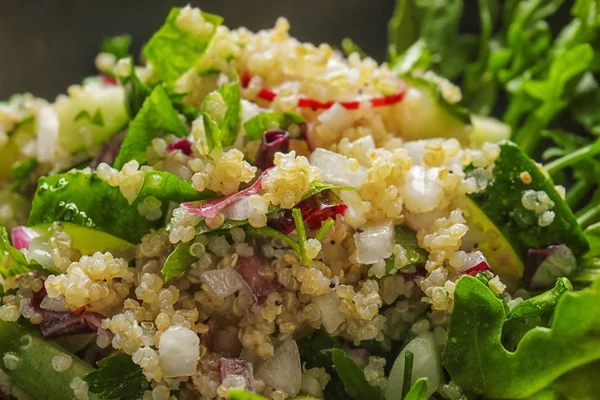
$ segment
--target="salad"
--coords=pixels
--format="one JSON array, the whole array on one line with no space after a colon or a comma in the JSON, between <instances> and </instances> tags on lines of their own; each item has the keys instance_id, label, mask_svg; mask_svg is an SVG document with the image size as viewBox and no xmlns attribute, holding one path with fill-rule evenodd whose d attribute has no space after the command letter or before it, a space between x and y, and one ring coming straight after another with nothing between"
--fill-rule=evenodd
<instances>
[{"instance_id":1,"label":"salad","mask_svg":"<svg viewBox=\"0 0 600 400\"><path fill-rule=\"evenodd\" d=\"M271 30L227 29L221 17L191 7L173 8L137 58L130 53L131 38L126 34L105 39L95 62L99 73L71 87L52 102L26 94L15 95L0 104L0 398L68 400L102 399L143 400L191 399L274 400L319 398L329 400L600 399L600 90L600 1L575 0L568 25L552 30L547 20L568 10L561 0L478 1L479 33L464 33L458 28L470 2L399 0L389 25L389 55L379 64L348 37L338 46L305 44L291 37L288 20L280 17Z\"/></svg>"}]
</instances>

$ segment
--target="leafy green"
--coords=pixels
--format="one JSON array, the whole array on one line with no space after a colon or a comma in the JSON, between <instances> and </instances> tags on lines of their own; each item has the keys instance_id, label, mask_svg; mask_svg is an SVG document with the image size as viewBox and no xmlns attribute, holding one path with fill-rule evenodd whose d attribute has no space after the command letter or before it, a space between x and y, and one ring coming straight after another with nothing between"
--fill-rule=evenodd
<instances>
[{"instance_id":1,"label":"leafy green","mask_svg":"<svg viewBox=\"0 0 600 400\"><path fill-rule=\"evenodd\" d=\"M267 112L256 115L247 121L243 125L249 140L261 140L265 131L272 130L288 130L289 126L295 124L301 124L305 122L305 119L301 116L293 112Z\"/></svg>"},{"instance_id":2,"label":"leafy green","mask_svg":"<svg viewBox=\"0 0 600 400\"><path fill-rule=\"evenodd\" d=\"M228 399L231 400L266 400L264 397L257 394L253 392L245 391L244 390L232 389L227 392Z\"/></svg>"},{"instance_id":3,"label":"leafy green","mask_svg":"<svg viewBox=\"0 0 600 400\"><path fill-rule=\"evenodd\" d=\"M421 248L418 243L415 233L410 230L406 225L399 225L395 227L395 241L405 249L406 253L406 261L396 264L396 257L392 256L386 259L386 272L392 274L405 267L413 265L422 265L427 261L428 255L427 251Z\"/></svg>"},{"instance_id":4,"label":"leafy green","mask_svg":"<svg viewBox=\"0 0 600 400\"><path fill-rule=\"evenodd\" d=\"M128 34L124 34L115 36L112 37L108 37L103 40L101 48L102 52L113 54L117 59L123 58L128 56L132 40L131 36Z\"/></svg>"},{"instance_id":5,"label":"leafy green","mask_svg":"<svg viewBox=\"0 0 600 400\"><path fill-rule=\"evenodd\" d=\"M410 46L405 52L391 60L390 61L390 67L395 74L401 76L418 69L426 69L432 64L432 56L425 40L423 39L419 39Z\"/></svg>"},{"instance_id":6,"label":"leafy green","mask_svg":"<svg viewBox=\"0 0 600 400\"><path fill-rule=\"evenodd\" d=\"M349 38L344 38L341 43L341 45L342 49L346 56L350 56L351 54L356 53L362 58L363 58L368 56L366 52L356 43L351 39Z\"/></svg>"},{"instance_id":7,"label":"leafy green","mask_svg":"<svg viewBox=\"0 0 600 400\"><path fill-rule=\"evenodd\" d=\"M169 255L165 261L161 271L166 282L179 275L191 266L191 264L197 260L190 252L191 243L180 243Z\"/></svg>"},{"instance_id":8,"label":"leafy green","mask_svg":"<svg viewBox=\"0 0 600 400\"><path fill-rule=\"evenodd\" d=\"M366 379L363 370L351 359L347 353L340 349L335 348L331 350L331 356L335 366L336 371L343 383L347 394L354 400L368 400L379 399L381 395L379 387L371 385Z\"/></svg>"},{"instance_id":9,"label":"leafy green","mask_svg":"<svg viewBox=\"0 0 600 400\"><path fill-rule=\"evenodd\" d=\"M141 368L131 360L131 356L124 354L117 354L98 361L98 369L91 372L84 377L89 386L89 391L98 395L101 400L105 399L136 400L140 399L145 390L150 389L150 384L144 375Z\"/></svg>"},{"instance_id":10,"label":"leafy green","mask_svg":"<svg viewBox=\"0 0 600 400\"><path fill-rule=\"evenodd\" d=\"M102 127L104 126L104 120L101 109L97 109L95 113L92 115L86 110L82 109L74 118L73 120L74 122L82 120L88 120L91 124Z\"/></svg>"},{"instance_id":11,"label":"leafy green","mask_svg":"<svg viewBox=\"0 0 600 400\"><path fill-rule=\"evenodd\" d=\"M419 378L410 389L406 396L404 400L429 400L428 391L427 378Z\"/></svg>"},{"instance_id":12,"label":"leafy green","mask_svg":"<svg viewBox=\"0 0 600 400\"><path fill-rule=\"evenodd\" d=\"M501 153L495 164L492 179L483 192L470 195L470 197L478 207L500 231L521 259L525 260L528 249L545 247L559 243L564 244L570 248L576 256L580 256L587 252L588 246L582 231L571 210L555 189L552 181L544 176L534 161L527 156L521 149L511 142L504 142L500 144ZM537 215L532 211L525 208L522 203L523 193L528 190L544 191L554 203L552 210L555 214L555 218L551 224L545 227L540 227ZM520 179L521 173L527 171L533 180L528 185Z\"/></svg>"},{"instance_id":13,"label":"leafy green","mask_svg":"<svg viewBox=\"0 0 600 400\"><path fill-rule=\"evenodd\" d=\"M39 163L36 157L31 157L25 160L15 162L12 166L13 177L12 182L10 185L10 190L18 192L22 191L31 182L31 178L35 175L35 171Z\"/></svg>"},{"instance_id":14,"label":"leafy green","mask_svg":"<svg viewBox=\"0 0 600 400\"><path fill-rule=\"evenodd\" d=\"M142 107L131 123L118 155L114 163L115 169L120 169L126 163L131 160L136 160L141 164L147 163L146 152L151 143L154 138L162 137L168 134L172 134L178 137L184 137L188 135L188 131L185 125L179 118L177 111L174 109L168 96L162 87L156 86L151 93L145 100Z\"/></svg>"},{"instance_id":15,"label":"leafy green","mask_svg":"<svg viewBox=\"0 0 600 400\"><path fill-rule=\"evenodd\" d=\"M463 276L456 285L454 307L450 322L447 344L443 354L443 362L453 381L465 390L498 399L519 399L528 397L545 388L558 378L576 368L600 359L600 343L597 333L600 329L600 280L594 282L590 288L575 292L567 292L562 295L555 310L550 328L537 327L524 334L515 352L506 351L499 339L507 313L504 303L499 299L482 283L470 276Z\"/></svg>"},{"instance_id":16,"label":"leafy green","mask_svg":"<svg viewBox=\"0 0 600 400\"><path fill-rule=\"evenodd\" d=\"M506 317L506 321L516 320L521 319L534 317L548 313L553 311L562 295L568 291L573 290L573 287L567 278L562 277L557 279L555 287L543 293L533 297L518 304L510 311Z\"/></svg>"},{"instance_id":17,"label":"leafy green","mask_svg":"<svg viewBox=\"0 0 600 400\"><path fill-rule=\"evenodd\" d=\"M305 247L306 246L307 238L306 230L301 210L298 208L292 208L292 216L294 221L298 244L297 248L297 252L302 263L309 266L311 263L311 259L307 255Z\"/></svg>"},{"instance_id":18,"label":"leafy green","mask_svg":"<svg viewBox=\"0 0 600 400\"><path fill-rule=\"evenodd\" d=\"M217 91L211 93L205 98L202 109L203 120L207 141L209 151L215 148L219 148L231 146L236 142L241 126L241 96L239 79L237 77L234 81L221 85ZM213 110L215 104L221 103L225 108L225 113L221 116L217 116Z\"/></svg>"},{"instance_id":19,"label":"leafy green","mask_svg":"<svg viewBox=\"0 0 600 400\"><path fill-rule=\"evenodd\" d=\"M164 24L150 39L143 50L143 55L152 65L164 82L173 82L194 65L196 61L200 58L207 48L217 28L221 23L223 19L219 16L202 12L204 21L213 25L213 29L200 29L196 31L191 27L188 19L184 16L178 21L182 8L174 7L170 11Z\"/></svg>"},{"instance_id":20,"label":"leafy green","mask_svg":"<svg viewBox=\"0 0 600 400\"><path fill-rule=\"evenodd\" d=\"M134 60L130 57L130 72L128 76L120 77L120 82L124 89L125 93L125 104L128 115L130 119L134 119L138 112L142 107L146 99L152 92L151 88L141 81L137 75L135 69Z\"/></svg>"},{"instance_id":21,"label":"leafy green","mask_svg":"<svg viewBox=\"0 0 600 400\"><path fill-rule=\"evenodd\" d=\"M388 27L388 41L390 48L390 55L392 59L398 54L402 54L420 39L424 41L431 52L432 58L435 62L432 69L451 79L457 77L464 67L463 57L465 46L465 40L458 35L459 25L463 9L463 0L436 0L432 1L412 0L397 0L395 10Z\"/></svg>"},{"instance_id":22,"label":"leafy green","mask_svg":"<svg viewBox=\"0 0 600 400\"><path fill-rule=\"evenodd\" d=\"M101 231L133 243L138 243L142 236L152 229L159 229L163 223L159 220L149 220L139 212L138 205L149 197L153 197L162 203L161 209L164 216L169 201L182 202L203 199L212 196L212 191L197 192L190 184L169 173L160 171L151 171L146 174L143 184L138 194L131 204L121 193L118 187L112 187L102 180L94 173L86 173L75 170L64 174L58 174L40 179L33 201L29 222L30 226L53 223L55 221L69 222L84 227Z\"/></svg>"},{"instance_id":23,"label":"leafy green","mask_svg":"<svg viewBox=\"0 0 600 400\"><path fill-rule=\"evenodd\" d=\"M590 246L590 250L587 254L588 256L593 257L600 256L600 222L589 226L585 229L584 234L586 239Z\"/></svg>"}]
</instances>

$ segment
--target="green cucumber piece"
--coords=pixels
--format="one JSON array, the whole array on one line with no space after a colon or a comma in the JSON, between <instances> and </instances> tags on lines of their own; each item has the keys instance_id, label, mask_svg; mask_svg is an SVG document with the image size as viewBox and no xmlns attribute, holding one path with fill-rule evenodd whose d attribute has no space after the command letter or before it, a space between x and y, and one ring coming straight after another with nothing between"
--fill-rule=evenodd
<instances>
[{"instance_id":1,"label":"green cucumber piece","mask_svg":"<svg viewBox=\"0 0 600 400\"><path fill-rule=\"evenodd\" d=\"M550 177L545 176L536 163L512 142L502 142L500 145L501 153L494 166L493 177L484 191L469 196L472 202L469 207L473 218L489 228L491 223L509 244L522 262L526 259L528 250L532 248L541 248L557 244L563 244L569 247L578 258L587 252L589 245L572 211L556 190ZM552 210L555 214L553 222L545 227L539 226L536 213L525 208L522 203L523 193L528 190L544 191L554 203ZM519 265L503 266L499 261L491 268L515 276L520 276L522 269ZM527 184L521 178L522 172L527 172L531 178L531 182ZM478 210L488 218L489 222L483 219ZM491 256L484 251L485 256L494 259L493 253Z\"/></svg>"},{"instance_id":2,"label":"green cucumber piece","mask_svg":"<svg viewBox=\"0 0 600 400\"><path fill-rule=\"evenodd\" d=\"M125 106L125 97L123 88L119 86L104 86L91 80L83 85L81 89L68 96L59 97L54 106L59 120L59 142L64 149L72 153L100 144L123 129L128 122L128 118Z\"/></svg>"},{"instance_id":3,"label":"green cucumber piece","mask_svg":"<svg viewBox=\"0 0 600 400\"><path fill-rule=\"evenodd\" d=\"M509 139L511 135L511 127L508 125L494 118L474 115L472 117L472 122L473 128L471 134L471 141L477 146L481 146L486 142L490 142L497 143Z\"/></svg>"},{"instance_id":4,"label":"green cucumber piece","mask_svg":"<svg viewBox=\"0 0 600 400\"><path fill-rule=\"evenodd\" d=\"M37 329L30 327L26 327L18 323L0 321L0 368L11 377L16 384L24 389L34 398L40 400L54 400L58 399L65 400L75 399L75 395L69 385L74 378L78 377L82 378L94 369L76 356L71 354L54 343L42 339ZM57 372L52 365L52 358L62 353L70 355L73 361L71 367L65 371ZM5 363L7 356L17 361L9 369ZM90 400L97 399L96 395L89 393Z\"/></svg>"},{"instance_id":5,"label":"green cucumber piece","mask_svg":"<svg viewBox=\"0 0 600 400\"><path fill-rule=\"evenodd\" d=\"M406 75L402 77L408 87L404 98L395 108L396 119L401 136L407 140L415 140L440 137L447 138L455 138L464 143L468 143L470 139L471 124L470 113L464 108L456 104L451 104L443 97L440 89L436 83L422 78Z\"/></svg>"},{"instance_id":6,"label":"green cucumber piece","mask_svg":"<svg viewBox=\"0 0 600 400\"><path fill-rule=\"evenodd\" d=\"M123 258L127 260L132 260L135 256L135 245L127 241L102 231L67 222L62 222L63 230L72 238L72 246L80 251L84 255L91 255L96 252L101 252L110 251L114 256ZM48 223L30 227L43 236L47 235L53 224Z\"/></svg>"}]
</instances>

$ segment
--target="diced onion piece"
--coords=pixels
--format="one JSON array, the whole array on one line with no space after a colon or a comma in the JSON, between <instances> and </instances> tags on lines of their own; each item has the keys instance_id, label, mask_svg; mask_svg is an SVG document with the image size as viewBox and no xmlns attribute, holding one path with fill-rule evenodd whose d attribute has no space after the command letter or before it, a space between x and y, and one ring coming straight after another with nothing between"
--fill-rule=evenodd
<instances>
[{"instance_id":1,"label":"diced onion piece","mask_svg":"<svg viewBox=\"0 0 600 400\"><path fill-rule=\"evenodd\" d=\"M206 271L202 273L200 279L215 296L220 298L224 298L234 293L243 287L244 283L240 275L231 267L221 269Z\"/></svg>"},{"instance_id":2,"label":"diced onion piece","mask_svg":"<svg viewBox=\"0 0 600 400\"><path fill-rule=\"evenodd\" d=\"M250 391L255 391L255 383L252 363L240 358L226 358L222 357L218 363L218 373L219 381L222 383L226 378L234 375L243 377L246 383L245 386L245 390Z\"/></svg>"},{"instance_id":3,"label":"diced onion piece","mask_svg":"<svg viewBox=\"0 0 600 400\"><path fill-rule=\"evenodd\" d=\"M437 208L442 202L444 195L444 189L439 178L439 168L427 168L417 165L413 165L405 177L405 182L399 188L399 192L404 201L405 208L410 212L419 213L429 212Z\"/></svg>"},{"instance_id":4,"label":"diced onion piece","mask_svg":"<svg viewBox=\"0 0 600 400\"><path fill-rule=\"evenodd\" d=\"M196 371L196 367L200 357L200 353L199 349L200 341L196 333L189 329L181 326L171 326L161 335L158 346L159 350L160 364L164 377L168 378L184 376L192 376Z\"/></svg>"},{"instance_id":5,"label":"diced onion piece","mask_svg":"<svg viewBox=\"0 0 600 400\"><path fill-rule=\"evenodd\" d=\"M62 295L55 298L50 298L49 296L45 296L41 302L39 307L43 309L58 312L65 312L69 310L66 304Z\"/></svg>"},{"instance_id":6,"label":"diced onion piece","mask_svg":"<svg viewBox=\"0 0 600 400\"><path fill-rule=\"evenodd\" d=\"M344 214L345 221L354 228L356 228L364 224L367 220L366 215L362 207L362 200L360 196L356 191L350 190L340 190L335 192L340 198L344 204L348 207Z\"/></svg>"},{"instance_id":7,"label":"diced onion piece","mask_svg":"<svg viewBox=\"0 0 600 400\"><path fill-rule=\"evenodd\" d=\"M410 229L416 232L422 229L429 229L435 220L439 218L446 217L450 214L448 209L440 210L436 210L438 209L423 213L412 213L408 211L404 213L405 220ZM469 233L471 230L469 228Z\"/></svg>"},{"instance_id":8,"label":"diced onion piece","mask_svg":"<svg viewBox=\"0 0 600 400\"><path fill-rule=\"evenodd\" d=\"M253 210L251 203L252 199L260 195L252 195L250 196L244 197L235 203L232 204L223 209L222 212L227 220L231 220L238 221L247 220Z\"/></svg>"},{"instance_id":9,"label":"diced onion piece","mask_svg":"<svg viewBox=\"0 0 600 400\"><path fill-rule=\"evenodd\" d=\"M345 320L341 311L340 304L340 300L337 294L333 292L327 294L314 297L313 301L319 308L321 312L323 326L327 332L331 334L337 330L338 328Z\"/></svg>"},{"instance_id":10,"label":"diced onion piece","mask_svg":"<svg viewBox=\"0 0 600 400\"><path fill-rule=\"evenodd\" d=\"M28 249L30 245L32 239L37 237L40 235L36 231L27 227L23 226L19 226L11 229L11 237L12 245L18 250L24 249Z\"/></svg>"},{"instance_id":11,"label":"diced onion piece","mask_svg":"<svg viewBox=\"0 0 600 400\"><path fill-rule=\"evenodd\" d=\"M428 396L431 396L437 389L441 379L441 364L439 352L432 332L426 332L419 335L409 343L399 354L394 363L389 376L388 384L385 394L385 400L396 400L400 398L403 391L403 382L405 363L405 357L406 351L412 352L414 357L411 378L411 387L419 378L426 377L428 381Z\"/></svg>"},{"instance_id":12,"label":"diced onion piece","mask_svg":"<svg viewBox=\"0 0 600 400\"><path fill-rule=\"evenodd\" d=\"M328 109L320 114L317 118L322 124L326 125L334 131L340 132L348 128L352 125L354 119L353 118L351 112L338 103L337 102Z\"/></svg>"},{"instance_id":13,"label":"diced onion piece","mask_svg":"<svg viewBox=\"0 0 600 400\"><path fill-rule=\"evenodd\" d=\"M300 392L302 372L300 356L297 344L294 340L289 339L278 346L274 351L274 355L265 362L257 371L256 377L264 382L267 386L283 391L292 397L296 395Z\"/></svg>"},{"instance_id":14,"label":"diced onion piece","mask_svg":"<svg viewBox=\"0 0 600 400\"><path fill-rule=\"evenodd\" d=\"M312 396L318 399L323 398L323 392L321 388L320 384L318 380L312 376L303 372L301 382L301 389L302 393Z\"/></svg>"},{"instance_id":15,"label":"diced onion piece","mask_svg":"<svg viewBox=\"0 0 600 400\"><path fill-rule=\"evenodd\" d=\"M325 182L358 188L363 185L367 177L366 169L358 164L358 168L354 171L351 167L350 159L340 154L320 148L317 148L310 156L310 164L320 168L322 176Z\"/></svg>"},{"instance_id":16,"label":"diced onion piece","mask_svg":"<svg viewBox=\"0 0 600 400\"><path fill-rule=\"evenodd\" d=\"M476 251L467 254L467 260L463 266L457 272L474 276L479 272L486 271L490 269L487 259L484 254L480 251Z\"/></svg>"},{"instance_id":17,"label":"diced onion piece","mask_svg":"<svg viewBox=\"0 0 600 400\"><path fill-rule=\"evenodd\" d=\"M364 264L372 264L385 259L392 255L392 251L395 241L395 233L393 223L391 219L386 219L375 223L371 223L358 229L354 235L354 239L356 248L356 258L359 263Z\"/></svg>"}]
</instances>

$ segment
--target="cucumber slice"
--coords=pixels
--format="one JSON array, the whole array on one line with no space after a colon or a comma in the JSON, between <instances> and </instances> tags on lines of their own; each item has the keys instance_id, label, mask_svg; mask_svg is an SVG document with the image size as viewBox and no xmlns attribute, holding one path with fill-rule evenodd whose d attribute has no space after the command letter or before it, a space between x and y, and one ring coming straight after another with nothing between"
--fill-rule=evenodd
<instances>
[{"instance_id":1,"label":"cucumber slice","mask_svg":"<svg viewBox=\"0 0 600 400\"><path fill-rule=\"evenodd\" d=\"M117 257L121 257L127 260L132 260L135 256L135 245L129 242L102 231L63 221L62 225L65 232L71 236L73 247L77 249L84 255L91 255L96 252L104 252L109 251ZM42 236L49 234L52 224L43 224L31 227Z\"/></svg>"},{"instance_id":2,"label":"cucumber slice","mask_svg":"<svg viewBox=\"0 0 600 400\"><path fill-rule=\"evenodd\" d=\"M480 225L494 236L496 231L508 243L522 263L518 263L502 240L490 249L481 249L492 264L491 267L498 272L513 276L522 276L522 264L526 258L529 249L546 247L552 245L563 244L570 248L578 258L587 252L589 246L579 225L572 211L556 190L552 181L542 173L537 164L512 142L504 142L500 144L501 152L500 157L496 160L492 179L483 192L470 195L471 202L467 208L471 220ZM535 212L525 208L522 203L523 193L528 190L544 191L554 203L552 210L555 214L553 221L547 226L540 226ZM520 178L525 171L532 179L525 182ZM507 262L513 264L502 265Z\"/></svg>"},{"instance_id":3,"label":"cucumber slice","mask_svg":"<svg viewBox=\"0 0 600 400\"><path fill-rule=\"evenodd\" d=\"M403 76L402 78L408 86L404 99L395 106L395 116L401 136L407 140L414 140L439 137L448 138L455 138L464 143L470 142L471 121L468 110L455 104L451 104L445 100L438 85L426 79L412 76Z\"/></svg>"},{"instance_id":4,"label":"cucumber slice","mask_svg":"<svg viewBox=\"0 0 600 400\"><path fill-rule=\"evenodd\" d=\"M80 90L76 90L69 96L60 96L55 103L54 108L59 118L59 142L64 149L71 153L99 144L123 129L128 122L128 118L125 106L125 97L123 88L119 86L104 86L92 80L85 83Z\"/></svg>"},{"instance_id":5,"label":"cucumber slice","mask_svg":"<svg viewBox=\"0 0 600 400\"><path fill-rule=\"evenodd\" d=\"M473 115L472 120L473 128L471 134L472 141L476 146L480 146L487 142L497 143L510 138L511 134L511 127L494 118Z\"/></svg>"},{"instance_id":6,"label":"cucumber slice","mask_svg":"<svg viewBox=\"0 0 600 400\"><path fill-rule=\"evenodd\" d=\"M12 167L15 162L25 159L27 157L22 153L22 149L35 135L35 122L34 118L30 118L18 124L10 134L8 142L0 150L1 157L0 158L0 180L10 180L13 176Z\"/></svg>"}]
</instances>

